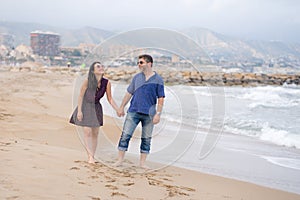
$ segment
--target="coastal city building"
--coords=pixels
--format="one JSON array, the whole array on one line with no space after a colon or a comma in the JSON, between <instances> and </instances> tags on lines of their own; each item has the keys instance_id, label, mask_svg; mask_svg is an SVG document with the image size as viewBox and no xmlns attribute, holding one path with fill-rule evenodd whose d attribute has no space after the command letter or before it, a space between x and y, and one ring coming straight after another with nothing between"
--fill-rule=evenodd
<instances>
[{"instance_id":1,"label":"coastal city building","mask_svg":"<svg viewBox=\"0 0 300 200\"><path fill-rule=\"evenodd\" d=\"M30 44L34 54L41 56L58 56L60 53L60 35L56 33L48 32L35 31L30 33Z\"/></svg>"}]
</instances>

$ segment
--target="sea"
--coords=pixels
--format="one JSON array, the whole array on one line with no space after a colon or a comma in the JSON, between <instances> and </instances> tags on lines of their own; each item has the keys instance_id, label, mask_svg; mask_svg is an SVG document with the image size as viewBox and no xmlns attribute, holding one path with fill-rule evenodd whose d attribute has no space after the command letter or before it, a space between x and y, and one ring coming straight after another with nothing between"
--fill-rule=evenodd
<instances>
[{"instance_id":1,"label":"sea","mask_svg":"<svg viewBox=\"0 0 300 200\"><path fill-rule=\"evenodd\" d=\"M185 85L165 86L166 95L161 122L154 128L151 153L148 158L150 161L162 163L162 167L172 165L210 174L231 178L273 188L300 194L300 86L285 84L281 86L262 86L252 87L232 86L228 87L204 86L189 86ZM126 91L127 85L113 82L112 87L113 97L119 105ZM118 118L106 100L102 99L104 113L114 118L121 131L124 118ZM128 153L138 157L140 138L134 136Z\"/></svg>"}]
</instances>

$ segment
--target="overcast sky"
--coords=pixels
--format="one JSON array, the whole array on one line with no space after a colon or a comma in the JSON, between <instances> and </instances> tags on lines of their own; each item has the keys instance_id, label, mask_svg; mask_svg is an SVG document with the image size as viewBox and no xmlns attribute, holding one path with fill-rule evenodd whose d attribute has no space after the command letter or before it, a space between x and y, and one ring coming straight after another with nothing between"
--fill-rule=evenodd
<instances>
[{"instance_id":1,"label":"overcast sky","mask_svg":"<svg viewBox=\"0 0 300 200\"><path fill-rule=\"evenodd\" d=\"M113 31L117 30L124 31L138 28L149 27L156 27L180 30L184 28L195 27L206 28L225 35L236 36L246 39L275 40L300 43L300 0L146 0L44 0L0 0L0 20L11 21L30 22L34 22L68 28L79 28L85 26L90 26Z\"/></svg>"}]
</instances>

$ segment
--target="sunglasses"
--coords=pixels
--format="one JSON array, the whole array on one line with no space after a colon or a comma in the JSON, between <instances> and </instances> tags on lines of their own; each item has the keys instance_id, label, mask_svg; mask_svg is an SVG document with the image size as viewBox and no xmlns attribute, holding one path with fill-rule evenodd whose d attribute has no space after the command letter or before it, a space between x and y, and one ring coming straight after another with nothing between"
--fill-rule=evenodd
<instances>
[{"instance_id":1,"label":"sunglasses","mask_svg":"<svg viewBox=\"0 0 300 200\"><path fill-rule=\"evenodd\" d=\"M99 64L95 66L98 68L103 67L105 66Z\"/></svg>"},{"instance_id":2,"label":"sunglasses","mask_svg":"<svg viewBox=\"0 0 300 200\"><path fill-rule=\"evenodd\" d=\"M137 62L137 65L141 64L139 65L141 65L147 62L141 61Z\"/></svg>"}]
</instances>

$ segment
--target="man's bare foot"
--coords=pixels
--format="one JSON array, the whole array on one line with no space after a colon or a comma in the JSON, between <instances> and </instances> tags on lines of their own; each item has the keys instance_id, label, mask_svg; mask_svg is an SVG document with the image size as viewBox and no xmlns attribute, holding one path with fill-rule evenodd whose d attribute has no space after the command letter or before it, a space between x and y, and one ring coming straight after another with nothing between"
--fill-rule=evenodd
<instances>
[{"instance_id":1,"label":"man's bare foot","mask_svg":"<svg viewBox=\"0 0 300 200\"><path fill-rule=\"evenodd\" d=\"M139 165L139 167L145 170L151 170L151 168L149 166L145 165Z\"/></svg>"},{"instance_id":2,"label":"man's bare foot","mask_svg":"<svg viewBox=\"0 0 300 200\"><path fill-rule=\"evenodd\" d=\"M115 167L117 167L122 166L123 162L124 161L118 161L112 165Z\"/></svg>"}]
</instances>

